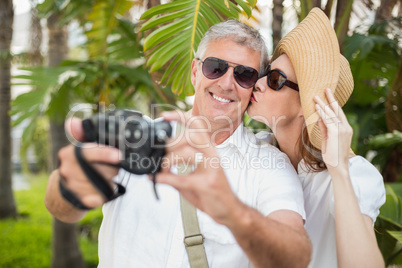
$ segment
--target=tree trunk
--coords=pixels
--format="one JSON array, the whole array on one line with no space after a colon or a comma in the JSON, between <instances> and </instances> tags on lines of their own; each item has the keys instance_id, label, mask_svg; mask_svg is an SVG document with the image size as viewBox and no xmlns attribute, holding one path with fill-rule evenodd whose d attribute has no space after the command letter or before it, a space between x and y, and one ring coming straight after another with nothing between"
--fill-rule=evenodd
<instances>
[{"instance_id":1,"label":"tree trunk","mask_svg":"<svg viewBox=\"0 0 402 268\"><path fill-rule=\"evenodd\" d=\"M76 224L67 224L54 219L53 224L53 241L52 260L51 267L58 268L68 268L72 267L77 268L85 267L85 265L79 246L77 239L77 228ZM59 20L59 14L53 14L48 18L47 23L49 34L49 38L48 63L49 67L57 66L66 58L68 51L67 39L68 35L66 26L61 26L58 24ZM59 150L64 146L68 144L68 141L65 134L64 127L62 122L56 122L51 119L50 122L51 149L52 169L57 168L58 163L58 159L57 155Z\"/></svg>"},{"instance_id":2,"label":"tree trunk","mask_svg":"<svg viewBox=\"0 0 402 268\"><path fill-rule=\"evenodd\" d=\"M300 10L298 16L299 14L299 22L303 20L308 14L308 13L313 7L313 1L315 0L304 0L299 2L300 4Z\"/></svg>"},{"instance_id":3,"label":"tree trunk","mask_svg":"<svg viewBox=\"0 0 402 268\"><path fill-rule=\"evenodd\" d=\"M381 4L377 10L376 12L375 21L381 21L390 19L392 15L392 11L395 6L398 2L398 0L381 0Z\"/></svg>"},{"instance_id":4,"label":"tree trunk","mask_svg":"<svg viewBox=\"0 0 402 268\"><path fill-rule=\"evenodd\" d=\"M51 267L56 268L85 268L85 263L82 256L77 239L78 235L78 229L76 224L70 224L64 223L54 218L53 221L53 235L52 246L53 244ZM65 134L63 123L57 123L51 120L50 124L51 144L52 150L51 154L52 164L53 167L57 169L58 161L57 153L60 148L68 144L68 141Z\"/></svg>"},{"instance_id":5,"label":"tree trunk","mask_svg":"<svg viewBox=\"0 0 402 268\"><path fill-rule=\"evenodd\" d=\"M10 53L13 30L13 23L14 13L12 0L0 0L0 125L1 123L0 130L0 219L7 218L16 218L17 214L17 211L12 188L12 182L11 139L11 119L9 115L11 98L11 87L10 83L11 77L11 53Z\"/></svg>"},{"instance_id":6,"label":"tree trunk","mask_svg":"<svg viewBox=\"0 0 402 268\"><path fill-rule=\"evenodd\" d=\"M349 28L349 23L352 11L353 4L353 0L338 0L337 2L336 11L335 30L337 35L340 48L342 54L343 47L343 44L348 32Z\"/></svg>"},{"instance_id":7,"label":"tree trunk","mask_svg":"<svg viewBox=\"0 0 402 268\"><path fill-rule=\"evenodd\" d=\"M398 69L392 85L390 89L387 97L385 114L387 126L389 132L398 131L402 131L402 86L401 82L402 76L402 61L400 60ZM402 149L395 146L388 157L387 161L382 174L385 182L396 182L402 171ZM399 0L382 0L380 5L376 12L375 22L379 22L392 18L392 11ZM401 2L399 6L402 6Z\"/></svg>"},{"instance_id":8,"label":"tree trunk","mask_svg":"<svg viewBox=\"0 0 402 268\"><path fill-rule=\"evenodd\" d=\"M321 0L313 0L313 7L317 7L321 9L322 7L322 5Z\"/></svg>"},{"instance_id":9,"label":"tree trunk","mask_svg":"<svg viewBox=\"0 0 402 268\"><path fill-rule=\"evenodd\" d=\"M161 1L159 0L148 0L147 7L147 9L149 9L153 7L161 4Z\"/></svg>"},{"instance_id":10,"label":"tree trunk","mask_svg":"<svg viewBox=\"0 0 402 268\"><path fill-rule=\"evenodd\" d=\"M272 30L273 46L272 51L273 51L279 42L282 37L282 31L283 11L283 0L274 0L273 3L273 7L272 11L273 15L272 24Z\"/></svg>"},{"instance_id":11,"label":"tree trunk","mask_svg":"<svg viewBox=\"0 0 402 268\"><path fill-rule=\"evenodd\" d=\"M400 60L400 64L394 81L389 91L386 103L386 114L385 114L387 126L389 132L397 131L402 132L402 70L402 63ZM402 172L402 149L395 146L388 157L386 164L382 173L385 182L396 182Z\"/></svg>"},{"instance_id":12,"label":"tree trunk","mask_svg":"<svg viewBox=\"0 0 402 268\"><path fill-rule=\"evenodd\" d=\"M395 130L402 132L402 82L401 84L402 78L402 60L400 63L396 76L387 96L386 107L386 114L385 114L388 131L391 132Z\"/></svg>"},{"instance_id":13,"label":"tree trunk","mask_svg":"<svg viewBox=\"0 0 402 268\"><path fill-rule=\"evenodd\" d=\"M29 56L30 64L33 66L37 66L42 65L43 59L41 52L41 47L43 35L42 34L42 28L40 23L40 19L37 14L38 12L36 8L32 6L31 13L30 35L30 45Z\"/></svg>"},{"instance_id":14,"label":"tree trunk","mask_svg":"<svg viewBox=\"0 0 402 268\"><path fill-rule=\"evenodd\" d=\"M331 18L331 14L332 6L334 1L332 0L328 0L325 6L324 11L324 12L327 16L327 17Z\"/></svg>"}]
</instances>

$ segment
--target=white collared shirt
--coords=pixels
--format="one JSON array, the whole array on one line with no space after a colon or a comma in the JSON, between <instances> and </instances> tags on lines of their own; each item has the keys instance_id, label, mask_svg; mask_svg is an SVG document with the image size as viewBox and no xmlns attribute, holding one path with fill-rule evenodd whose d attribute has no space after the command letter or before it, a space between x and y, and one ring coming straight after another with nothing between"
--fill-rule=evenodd
<instances>
[{"instance_id":1,"label":"white collared shirt","mask_svg":"<svg viewBox=\"0 0 402 268\"><path fill-rule=\"evenodd\" d=\"M181 217L179 195L175 189L167 185L158 184L157 189L160 199L156 200L153 191L153 185L145 175L138 176L121 170L117 178L127 189L126 194L104 205L103 210L104 216L99 235L99 267L111 268L130 267L169 267L173 268L182 267L190 267L185 247L183 241L184 236ZM253 133L241 125L236 130L233 135L222 144L216 147L223 167L232 189L241 201L259 211L265 216L277 210L293 210L305 218L302 187L296 173L286 155L267 143L256 141ZM253 267L227 227L216 223L206 214L197 209L200 229L205 238L204 244L208 261L210 267Z\"/></svg>"}]
</instances>

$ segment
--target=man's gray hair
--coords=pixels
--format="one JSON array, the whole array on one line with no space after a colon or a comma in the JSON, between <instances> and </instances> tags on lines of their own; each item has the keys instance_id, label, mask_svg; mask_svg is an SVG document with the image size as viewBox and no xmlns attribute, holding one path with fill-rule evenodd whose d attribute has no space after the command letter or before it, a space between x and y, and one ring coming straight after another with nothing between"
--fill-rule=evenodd
<instances>
[{"instance_id":1,"label":"man's gray hair","mask_svg":"<svg viewBox=\"0 0 402 268\"><path fill-rule=\"evenodd\" d=\"M219 40L223 39L227 39L232 41L242 46L245 46L260 53L260 66L259 73L262 73L265 69L268 58L267 50L266 45L260 33L255 29L248 25L237 20L227 20L227 21L216 24L210 27L202 39L195 54L195 58L202 59L204 56L210 42Z\"/></svg>"}]
</instances>

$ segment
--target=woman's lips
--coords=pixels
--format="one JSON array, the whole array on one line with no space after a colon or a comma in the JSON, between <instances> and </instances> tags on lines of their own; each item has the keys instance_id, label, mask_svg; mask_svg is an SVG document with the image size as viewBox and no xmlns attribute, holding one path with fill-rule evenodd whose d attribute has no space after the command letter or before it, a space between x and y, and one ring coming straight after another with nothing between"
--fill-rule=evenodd
<instances>
[{"instance_id":1,"label":"woman's lips","mask_svg":"<svg viewBox=\"0 0 402 268\"><path fill-rule=\"evenodd\" d=\"M253 92L250 98L250 102L257 102L256 98L255 97Z\"/></svg>"}]
</instances>

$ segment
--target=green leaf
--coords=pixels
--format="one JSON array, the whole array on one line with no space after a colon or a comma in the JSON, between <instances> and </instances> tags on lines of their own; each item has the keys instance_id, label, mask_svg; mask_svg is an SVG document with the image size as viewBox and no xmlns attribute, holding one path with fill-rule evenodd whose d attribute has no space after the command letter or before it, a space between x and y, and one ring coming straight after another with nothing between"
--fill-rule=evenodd
<instances>
[{"instance_id":1,"label":"green leaf","mask_svg":"<svg viewBox=\"0 0 402 268\"><path fill-rule=\"evenodd\" d=\"M108 44L108 39L113 32L116 28L119 23L118 18L126 13L131 7L134 3L133 1L125 0L108 1L106 0L97 1L88 17L88 21L92 27L85 32L88 39L87 44L90 58L99 58L106 57Z\"/></svg>"},{"instance_id":2,"label":"green leaf","mask_svg":"<svg viewBox=\"0 0 402 268\"><path fill-rule=\"evenodd\" d=\"M241 6L241 7L247 15L249 19L250 18L252 14L252 9L247 2L246 2L242 0L236 0L236 3Z\"/></svg>"},{"instance_id":3,"label":"green leaf","mask_svg":"<svg viewBox=\"0 0 402 268\"><path fill-rule=\"evenodd\" d=\"M150 9L149 9L142 14L140 18L142 20L148 19L154 16L159 15L163 13L166 13L174 11L181 9L185 9L192 5L195 2L192 0L189 0L185 1L176 1L161 5L156 6ZM143 31L143 29L140 30Z\"/></svg>"},{"instance_id":4,"label":"green leaf","mask_svg":"<svg viewBox=\"0 0 402 268\"><path fill-rule=\"evenodd\" d=\"M144 31L148 30L157 26L176 19L179 18L186 16L192 13L192 9L191 8L187 8L180 11L174 12L168 15L161 17L154 17L143 24L140 30L143 31Z\"/></svg>"},{"instance_id":5,"label":"green leaf","mask_svg":"<svg viewBox=\"0 0 402 268\"><path fill-rule=\"evenodd\" d=\"M249 3L252 8L254 8L257 2L257 0L248 0L247 2Z\"/></svg>"},{"instance_id":6,"label":"green leaf","mask_svg":"<svg viewBox=\"0 0 402 268\"><path fill-rule=\"evenodd\" d=\"M181 74L181 76L180 80L182 80L182 76L183 77L187 74L183 73L180 73L178 68L182 68L182 69L186 67L191 68L191 65L182 64L187 61L187 58L191 55L187 54L188 55L184 54L179 56L182 58L177 57L180 59L175 67L176 67L175 72L178 72L176 73ZM177 79L173 76L171 74L167 83L170 84L171 84Z\"/></svg>"},{"instance_id":7,"label":"green leaf","mask_svg":"<svg viewBox=\"0 0 402 268\"><path fill-rule=\"evenodd\" d=\"M91 11L93 6L93 0L67 0L61 7L60 14L61 12L61 16L60 21L59 20L60 25L66 25L72 22L73 21L77 21L82 25L83 29L86 22L87 24L88 19L88 15Z\"/></svg>"},{"instance_id":8,"label":"green leaf","mask_svg":"<svg viewBox=\"0 0 402 268\"><path fill-rule=\"evenodd\" d=\"M180 79L175 79L173 82L172 87L172 91L177 94L182 94L180 93L188 91L189 89L185 87L189 87L191 85L190 82L191 82L189 78L190 78L190 69L191 65L182 64L180 65L179 65L177 71L176 69L176 73L180 76Z\"/></svg>"},{"instance_id":9,"label":"green leaf","mask_svg":"<svg viewBox=\"0 0 402 268\"><path fill-rule=\"evenodd\" d=\"M182 36L176 36L175 38L171 39L165 47L166 51L158 50L149 58L148 63L152 65L151 69L149 70L152 72L156 70L158 70L164 65L171 59L181 51L187 49L186 45L188 45L188 43L186 43L186 39L183 40Z\"/></svg>"},{"instance_id":10,"label":"green leaf","mask_svg":"<svg viewBox=\"0 0 402 268\"><path fill-rule=\"evenodd\" d=\"M387 231L388 233L400 242L402 242L402 231Z\"/></svg>"},{"instance_id":11,"label":"green leaf","mask_svg":"<svg viewBox=\"0 0 402 268\"><path fill-rule=\"evenodd\" d=\"M394 130L392 133L380 134L373 137L369 139L369 144L374 147L372 148L377 148L384 147L393 146L397 144L402 144L402 133L398 131Z\"/></svg>"},{"instance_id":12,"label":"green leaf","mask_svg":"<svg viewBox=\"0 0 402 268\"><path fill-rule=\"evenodd\" d=\"M164 74L161 79L161 83L166 83L171 84L171 83L173 80L173 78L170 74L171 74L173 70L177 67L179 63L187 58L187 55L183 54L180 54L176 56L175 57L171 63L169 64L167 69L166 69ZM172 80L165 81L170 77L172 77Z\"/></svg>"},{"instance_id":13,"label":"green leaf","mask_svg":"<svg viewBox=\"0 0 402 268\"><path fill-rule=\"evenodd\" d=\"M35 116L40 113L40 111L39 106L37 106L32 109L20 115L17 119L13 120L12 125L14 127L18 125L27 119L31 119Z\"/></svg>"},{"instance_id":14,"label":"green leaf","mask_svg":"<svg viewBox=\"0 0 402 268\"><path fill-rule=\"evenodd\" d=\"M386 184L385 186L386 192L386 201L384 205L380 208L380 213L379 217L391 223L399 228L402 228L402 207L401 196L396 193L393 188L390 184Z\"/></svg>"},{"instance_id":15,"label":"green leaf","mask_svg":"<svg viewBox=\"0 0 402 268\"><path fill-rule=\"evenodd\" d=\"M30 122L26 128L24 130L22 136L22 142L26 144L28 143L33 135L34 130L36 125L36 120L37 116L33 116L35 117L32 117Z\"/></svg>"},{"instance_id":16,"label":"green leaf","mask_svg":"<svg viewBox=\"0 0 402 268\"><path fill-rule=\"evenodd\" d=\"M226 17L232 19L238 19L239 17L240 12L241 12L239 8L230 1L228 1L229 5L229 10L227 7L224 3L223 1L206 1L210 8L214 9L219 12L223 14Z\"/></svg>"},{"instance_id":17,"label":"green leaf","mask_svg":"<svg viewBox=\"0 0 402 268\"><path fill-rule=\"evenodd\" d=\"M217 24L218 23L222 21L222 17L218 14L214 12L209 12L209 8L207 5L203 4L201 4L200 7L200 15L206 20L199 20L199 22L197 22L199 26L207 26L206 29L201 29L201 32L204 33L208 30L209 26L208 27L207 22L211 25Z\"/></svg>"},{"instance_id":18,"label":"green leaf","mask_svg":"<svg viewBox=\"0 0 402 268\"><path fill-rule=\"evenodd\" d=\"M144 51L146 51L152 48L156 45L165 41L173 36L178 32L183 31L187 28L192 19L191 17L185 17L185 18L178 20L177 21L170 24L166 25L151 33L144 41Z\"/></svg>"}]
</instances>

